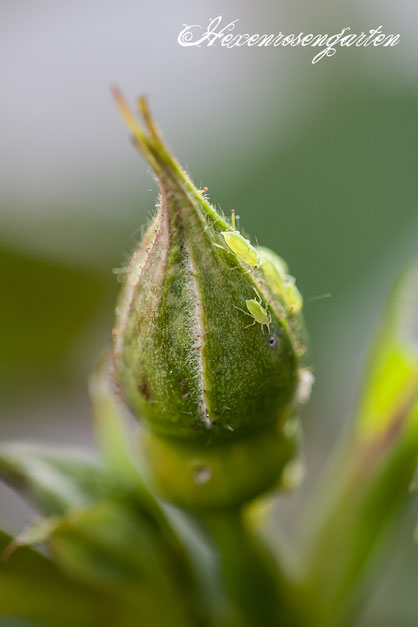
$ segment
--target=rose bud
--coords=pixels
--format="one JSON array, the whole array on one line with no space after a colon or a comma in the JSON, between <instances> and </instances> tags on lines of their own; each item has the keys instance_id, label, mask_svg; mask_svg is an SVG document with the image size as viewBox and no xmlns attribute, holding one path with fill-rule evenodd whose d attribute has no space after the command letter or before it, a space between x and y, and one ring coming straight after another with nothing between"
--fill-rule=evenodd
<instances>
[{"instance_id":1,"label":"rose bud","mask_svg":"<svg viewBox=\"0 0 418 627\"><path fill-rule=\"evenodd\" d=\"M302 303L289 277L284 279L284 292L278 294L263 271L263 256L236 230L234 216L231 224L208 203L203 191L197 190L167 149L143 99L139 101L146 129L142 130L117 89L114 95L136 143L156 174L160 187L158 211L131 260L117 306L113 342L114 363L122 394L132 411L146 426L147 449L153 471L162 489L169 498L187 506L217 507L224 502L244 502L272 485L295 452L295 430L286 428L299 404L298 385L302 381L300 359L303 349L303 325L291 323L291 318L298 316Z\"/></svg>"}]
</instances>

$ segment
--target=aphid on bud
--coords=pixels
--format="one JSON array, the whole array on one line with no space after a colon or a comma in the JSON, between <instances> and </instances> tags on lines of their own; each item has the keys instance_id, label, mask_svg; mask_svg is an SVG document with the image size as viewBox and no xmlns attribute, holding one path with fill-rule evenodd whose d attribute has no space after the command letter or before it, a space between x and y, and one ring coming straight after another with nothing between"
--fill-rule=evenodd
<instances>
[{"instance_id":1,"label":"aphid on bud","mask_svg":"<svg viewBox=\"0 0 418 627\"><path fill-rule=\"evenodd\" d=\"M250 241L243 237L235 228L235 211L232 210L231 226L233 230L221 232L226 244L239 260L253 267L258 267L261 262L256 249L251 245Z\"/></svg>"},{"instance_id":2,"label":"aphid on bud","mask_svg":"<svg viewBox=\"0 0 418 627\"><path fill-rule=\"evenodd\" d=\"M288 313L293 314L299 313L303 305L303 299L295 283L295 278L287 274L287 266L283 259L268 249L259 247L258 252L261 263L261 268L265 278L270 288L284 303Z\"/></svg>"},{"instance_id":3,"label":"aphid on bud","mask_svg":"<svg viewBox=\"0 0 418 627\"><path fill-rule=\"evenodd\" d=\"M282 290L284 281L285 281L288 270L288 266L284 260L268 248L263 247L259 247L257 251L261 262L261 269L268 284L271 289L278 294L280 294Z\"/></svg>"},{"instance_id":4,"label":"aphid on bud","mask_svg":"<svg viewBox=\"0 0 418 627\"><path fill-rule=\"evenodd\" d=\"M255 299L250 299L246 300L247 312L240 308L235 306L235 308L244 313L244 314L253 318L253 322L245 327L243 328L246 329L258 323L261 325L262 331L265 324L268 330L271 323L271 314L264 308L259 300Z\"/></svg>"},{"instance_id":5,"label":"aphid on bud","mask_svg":"<svg viewBox=\"0 0 418 627\"><path fill-rule=\"evenodd\" d=\"M302 308L303 304L303 299L295 283L295 279L291 276L287 276L286 280L283 287L283 296L289 313L295 314L299 313Z\"/></svg>"}]
</instances>

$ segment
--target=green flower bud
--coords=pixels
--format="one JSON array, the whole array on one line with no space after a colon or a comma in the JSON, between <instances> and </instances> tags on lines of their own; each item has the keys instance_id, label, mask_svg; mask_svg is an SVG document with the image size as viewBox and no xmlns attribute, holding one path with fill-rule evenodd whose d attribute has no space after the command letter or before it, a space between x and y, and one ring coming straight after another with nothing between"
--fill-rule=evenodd
<instances>
[{"instance_id":1,"label":"green flower bud","mask_svg":"<svg viewBox=\"0 0 418 627\"><path fill-rule=\"evenodd\" d=\"M301 379L302 327L289 326L284 294L277 295L264 274L255 249L221 216L208 203L203 192L196 189L166 148L142 98L140 104L148 135L139 127L120 94L116 92L117 101L139 147L157 175L161 191L158 211L131 260L117 307L113 347L115 367L124 397L134 413L146 423L151 434L149 439L166 485L184 460L184 472L190 472L191 483L198 489L215 478L219 482L227 470L228 450L235 451L230 459L231 472L264 461L250 458L252 438L261 452L268 448L263 441L271 435L276 453L267 453L282 461L269 464L268 479L261 477L249 491L241 490L237 499L246 500L276 479L285 462L294 452L294 446L282 445L287 455L278 454L281 444L287 441L285 424L294 415L298 402L298 387ZM163 460L177 459L167 473L162 470ZM215 505L220 492L214 489L209 500ZM224 490L232 501L233 488ZM182 447L191 447L180 455L176 453ZM199 463L197 451L204 456ZM205 470L200 473L195 470L201 466ZM184 500L194 500L188 493ZM222 455L214 453L224 447Z\"/></svg>"}]
</instances>

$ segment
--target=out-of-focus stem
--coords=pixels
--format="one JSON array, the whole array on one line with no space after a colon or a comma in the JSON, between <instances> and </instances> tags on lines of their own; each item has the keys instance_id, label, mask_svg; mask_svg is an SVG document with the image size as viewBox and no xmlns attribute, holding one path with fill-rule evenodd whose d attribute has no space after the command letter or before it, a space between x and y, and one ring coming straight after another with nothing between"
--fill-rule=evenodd
<instances>
[{"instance_id":1,"label":"out-of-focus stem","mask_svg":"<svg viewBox=\"0 0 418 627\"><path fill-rule=\"evenodd\" d=\"M230 627L296 627L298 623L294 616L294 610L289 605L289 600L294 597L290 593L290 585L273 558L271 552L255 534L244 519L241 510L207 515L199 518L199 522L207 533L217 555L219 572L223 586L223 591L226 597L226 614L221 624Z\"/></svg>"}]
</instances>

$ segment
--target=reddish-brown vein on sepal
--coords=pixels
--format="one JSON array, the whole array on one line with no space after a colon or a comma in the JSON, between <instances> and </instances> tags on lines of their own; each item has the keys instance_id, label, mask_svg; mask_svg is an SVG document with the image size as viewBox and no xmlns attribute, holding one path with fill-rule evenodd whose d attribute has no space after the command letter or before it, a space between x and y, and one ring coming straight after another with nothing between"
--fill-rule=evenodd
<instances>
[{"instance_id":1,"label":"reddish-brown vein on sepal","mask_svg":"<svg viewBox=\"0 0 418 627\"><path fill-rule=\"evenodd\" d=\"M207 429L211 429L212 423L209 414L208 404L206 394L206 379L205 366L203 356L203 344L205 333L202 311L201 296L198 283L196 279L196 269L189 250L186 243L184 242L184 248L186 263L189 269L190 284L195 298L194 326L195 328L196 344L193 348L196 354L198 369L196 379L199 389L200 402L202 415L202 421Z\"/></svg>"},{"instance_id":2,"label":"reddish-brown vein on sepal","mask_svg":"<svg viewBox=\"0 0 418 627\"><path fill-rule=\"evenodd\" d=\"M124 289L120 302L117 308L118 324L115 330L114 356L118 357L122 354L124 337L126 337L126 329L132 317L133 310L138 294L138 290L146 270L152 259L156 249L159 244L161 249L168 250L169 243L171 238L169 218L168 211L164 208L163 195L163 190L162 193L161 208L147 232L140 248L135 253L129 266ZM163 246L160 240L164 236L167 245ZM148 241L147 237L148 233L151 237Z\"/></svg>"}]
</instances>

